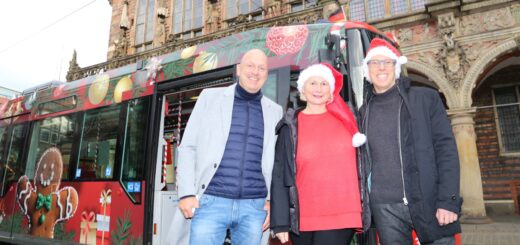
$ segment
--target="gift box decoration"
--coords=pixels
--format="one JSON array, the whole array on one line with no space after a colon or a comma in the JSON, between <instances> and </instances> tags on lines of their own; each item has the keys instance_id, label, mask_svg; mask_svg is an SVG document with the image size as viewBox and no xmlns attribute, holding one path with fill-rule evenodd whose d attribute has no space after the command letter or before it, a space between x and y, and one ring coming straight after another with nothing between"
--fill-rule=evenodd
<instances>
[{"instance_id":1,"label":"gift box decoration","mask_svg":"<svg viewBox=\"0 0 520 245\"><path fill-rule=\"evenodd\" d=\"M95 214L96 213L92 212L92 211L88 213L84 210L81 215L80 231L80 243L83 244L96 245L96 236L97 224L95 220L96 219Z\"/></svg>"},{"instance_id":2,"label":"gift box decoration","mask_svg":"<svg viewBox=\"0 0 520 245\"><path fill-rule=\"evenodd\" d=\"M97 236L101 238L101 244L104 245L105 243L105 238L109 239L110 235L110 220L111 198L111 191L112 190L108 189L102 191L100 197L100 208L99 213L96 217L97 221Z\"/></svg>"}]
</instances>

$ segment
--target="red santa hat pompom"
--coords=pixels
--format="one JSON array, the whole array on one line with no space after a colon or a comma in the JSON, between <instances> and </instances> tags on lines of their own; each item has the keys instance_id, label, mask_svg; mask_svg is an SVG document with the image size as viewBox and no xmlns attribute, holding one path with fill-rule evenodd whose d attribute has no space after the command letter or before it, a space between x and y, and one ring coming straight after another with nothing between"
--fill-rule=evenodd
<instances>
[{"instance_id":1,"label":"red santa hat pompom","mask_svg":"<svg viewBox=\"0 0 520 245\"><path fill-rule=\"evenodd\" d=\"M407 63L407 59L405 56L401 55L399 51L391 44L387 41L383 39L379 38L375 38L371 41L369 49L365 58L363 61L363 69L365 78L370 82L370 78L369 75L367 62L375 56L380 55L385 56L396 61L395 70L395 77L396 79L400 77L401 69L401 65Z\"/></svg>"}]
</instances>

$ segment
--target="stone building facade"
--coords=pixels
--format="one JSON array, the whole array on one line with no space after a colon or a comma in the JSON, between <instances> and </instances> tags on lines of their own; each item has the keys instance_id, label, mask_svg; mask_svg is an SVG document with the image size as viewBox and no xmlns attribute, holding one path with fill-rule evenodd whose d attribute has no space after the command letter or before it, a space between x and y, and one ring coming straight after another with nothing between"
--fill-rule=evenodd
<instances>
[{"instance_id":1,"label":"stone building facade","mask_svg":"<svg viewBox=\"0 0 520 245\"><path fill-rule=\"evenodd\" d=\"M349 19L367 22L386 32L392 33L400 45L401 50L408 58L407 68L408 76L418 84L438 89L446 103L446 109L451 119L459 150L461 169L461 192L464 198L463 213L468 221L486 221L486 206L493 208L499 205L509 211L513 204L510 184L512 180L520 180L520 2L515 0L311 0L110 0L113 11L106 62L83 68L78 66L75 53L71 61L67 80L73 80L97 73L100 69L107 70L218 38L254 28L281 25L312 23L329 16L334 11L341 8Z\"/></svg>"}]
</instances>

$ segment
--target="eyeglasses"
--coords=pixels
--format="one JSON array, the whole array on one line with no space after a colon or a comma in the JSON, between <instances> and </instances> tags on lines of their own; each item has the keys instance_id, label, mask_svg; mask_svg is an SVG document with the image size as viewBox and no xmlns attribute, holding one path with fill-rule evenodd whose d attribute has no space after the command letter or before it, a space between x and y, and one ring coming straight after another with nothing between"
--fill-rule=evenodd
<instances>
[{"instance_id":1,"label":"eyeglasses","mask_svg":"<svg viewBox=\"0 0 520 245\"><path fill-rule=\"evenodd\" d=\"M396 60L390 59L387 59L383 60L371 60L367 61L367 65L370 67L374 68L379 67L382 65L386 68L388 68L392 67L396 64Z\"/></svg>"}]
</instances>

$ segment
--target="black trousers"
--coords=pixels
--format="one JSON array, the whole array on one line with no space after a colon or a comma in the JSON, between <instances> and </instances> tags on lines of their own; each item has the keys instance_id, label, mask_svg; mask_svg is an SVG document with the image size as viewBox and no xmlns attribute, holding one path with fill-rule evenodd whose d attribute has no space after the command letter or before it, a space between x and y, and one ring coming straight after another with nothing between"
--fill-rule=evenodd
<instances>
[{"instance_id":1,"label":"black trousers","mask_svg":"<svg viewBox=\"0 0 520 245\"><path fill-rule=\"evenodd\" d=\"M371 209L379 239L381 245L409 245L413 244L411 232L412 234L413 225L408 207L402 203L397 203L393 204L372 204ZM455 240L453 236L441 238L430 243L420 243L423 245L455 245Z\"/></svg>"},{"instance_id":2,"label":"black trousers","mask_svg":"<svg viewBox=\"0 0 520 245\"><path fill-rule=\"evenodd\" d=\"M300 232L300 236L290 233L290 237L293 245L349 245L354 235L354 229L339 229L335 230L312 231L304 232Z\"/></svg>"}]
</instances>

